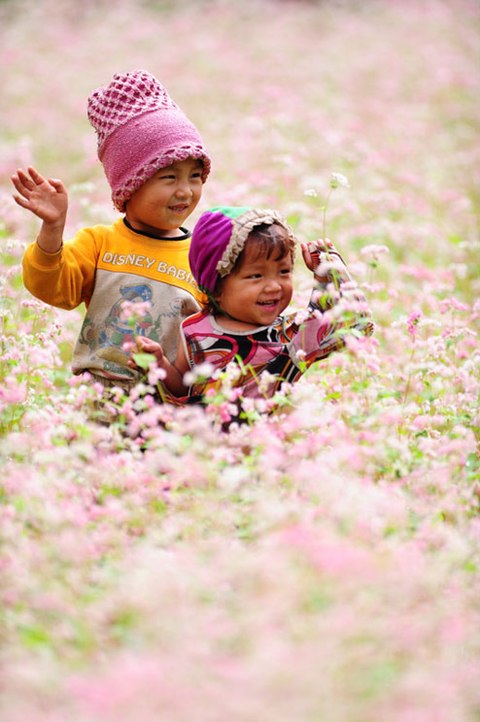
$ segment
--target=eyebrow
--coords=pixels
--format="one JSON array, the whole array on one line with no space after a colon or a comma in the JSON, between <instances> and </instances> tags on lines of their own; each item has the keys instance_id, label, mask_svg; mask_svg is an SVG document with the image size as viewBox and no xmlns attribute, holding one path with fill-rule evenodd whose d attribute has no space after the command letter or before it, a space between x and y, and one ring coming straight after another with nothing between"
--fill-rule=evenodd
<instances>
[{"instance_id":1,"label":"eyebrow","mask_svg":"<svg viewBox=\"0 0 480 722\"><path fill-rule=\"evenodd\" d=\"M183 161L175 161L169 165L162 168L158 169L157 173L171 171L176 169L180 163L183 163ZM192 167L192 169L199 169L203 168L203 164L201 160L199 159L191 159L195 161Z\"/></svg>"},{"instance_id":2,"label":"eyebrow","mask_svg":"<svg viewBox=\"0 0 480 722\"><path fill-rule=\"evenodd\" d=\"M259 260L255 259L255 260L248 262L242 264L240 270L244 270L246 269L250 270L255 269L261 269L264 263L263 259ZM289 261L289 256L287 255L279 259L273 259L277 263L281 264L285 261ZM287 264L293 266L293 263L290 262L291 263Z\"/></svg>"}]
</instances>

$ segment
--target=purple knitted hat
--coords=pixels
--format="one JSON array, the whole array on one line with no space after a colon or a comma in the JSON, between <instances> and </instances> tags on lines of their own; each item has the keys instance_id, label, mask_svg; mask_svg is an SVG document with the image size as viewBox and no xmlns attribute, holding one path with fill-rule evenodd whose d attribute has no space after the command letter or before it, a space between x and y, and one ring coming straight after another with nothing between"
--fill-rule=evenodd
<instances>
[{"instance_id":1,"label":"purple knitted hat","mask_svg":"<svg viewBox=\"0 0 480 722\"><path fill-rule=\"evenodd\" d=\"M98 156L103 165L106 176L112 190L112 201L120 212L125 211L125 204L138 188L158 170L188 158L201 160L203 164L202 180L205 181L210 171L211 161L196 128L171 98L165 88L146 70L138 70L122 74L116 74L108 85L92 92L88 99L87 115L98 136Z\"/></svg>"},{"instance_id":2,"label":"purple knitted hat","mask_svg":"<svg viewBox=\"0 0 480 722\"><path fill-rule=\"evenodd\" d=\"M201 290L213 294L217 280L229 274L242 250L251 231L258 225L277 223L283 227L292 241L296 244L296 239L291 228L277 211L268 209L257 209L249 207L216 207L202 213L193 230L189 254L189 262L192 274Z\"/></svg>"}]
</instances>

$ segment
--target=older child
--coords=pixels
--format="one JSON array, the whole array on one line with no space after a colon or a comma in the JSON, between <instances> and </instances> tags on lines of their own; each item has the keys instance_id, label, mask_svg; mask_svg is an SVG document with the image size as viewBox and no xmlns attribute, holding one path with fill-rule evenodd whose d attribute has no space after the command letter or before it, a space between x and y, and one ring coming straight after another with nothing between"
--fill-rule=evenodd
<instances>
[{"instance_id":1,"label":"older child","mask_svg":"<svg viewBox=\"0 0 480 722\"><path fill-rule=\"evenodd\" d=\"M314 286L308 309L305 313L283 314L290 302L293 291L292 275L296 240L289 226L276 211L250 208L218 207L204 213L194 228L190 252L190 264L198 285L207 295L209 303L205 309L184 320L181 325L181 339L175 361L171 363L159 344L142 337L137 338L137 349L155 355L158 364L165 372L164 384L170 394L190 402L201 400L209 390L218 384L218 371L223 369L231 362L236 362L241 370L235 383L242 387L243 396L258 396L261 388L262 395L272 396L284 382L295 383L311 364L344 346L346 333L357 332L370 335L373 329L365 299L350 278L344 262L329 240L301 245L304 262L314 275ZM187 387L183 381L186 371L206 362L211 365L212 377Z\"/></svg>"},{"instance_id":2,"label":"older child","mask_svg":"<svg viewBox=\"0 0 480 722\"><path fill-rule=\"evenodd\" d=\"M25 286L36 297L53 306L72 310L84 301L87 311L73 355L73 373L87 372L106 386L120 386L127 390L137 382L138 371L129 367L124 344L139 332L161 344L167 357L174 360L178 342L180 321L200 308L201 295L190 273L188 255L191 234L182 225L198 204L204 183L210 171L210 159L196 128L173 101L164 87L149 72L138 70L115 75L109 84L93 92L88 99L88 117L98 136L98 155L111 188L113 204L124 215L109 226L101 225L81 230L70 242L62 242L68 204L67 192L61 180L44 178L33 166L26 172L20 169L12 177L16 202L39 217L43 223L36 241L28 247L23 260ZM150 315L144 318L141 328L132 329L121 311L125 301L150 303Z\"/></svg>"}]
</instances>

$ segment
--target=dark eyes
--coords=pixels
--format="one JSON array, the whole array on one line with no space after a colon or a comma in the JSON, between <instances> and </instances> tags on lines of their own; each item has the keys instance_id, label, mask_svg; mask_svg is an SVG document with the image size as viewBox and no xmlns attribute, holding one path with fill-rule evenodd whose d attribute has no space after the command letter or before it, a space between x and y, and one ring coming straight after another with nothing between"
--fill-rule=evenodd
<instances>
[{"instance_id":1,"label":"dark eyes","mask_svg":"<svg viewBox=\"0 0 480 722\"><path fill-rule=\"evenodd\" d=\"M286 268L284 269L280 269L280 274L283 276L290 276L291 274L291 270L290 268ZM246 277L248 278L255 279L261 278L263 274L259 273L255 273L254 274L250 274Z\"/></svg>"},{"instance_id":2,"label":"dark eyes","mask_svg":"<svg viewBox=\"0 0 480 722\"><path fill-rule=\"evenodd\" d=\"M172 173L170 174L164 174L159 176L159 179L164 180L174 180L176 179L176 175ZM196 171L191 173L190 179L201 179L201 175L202 175L201 171Z\"/></svg>"}]
</instances>

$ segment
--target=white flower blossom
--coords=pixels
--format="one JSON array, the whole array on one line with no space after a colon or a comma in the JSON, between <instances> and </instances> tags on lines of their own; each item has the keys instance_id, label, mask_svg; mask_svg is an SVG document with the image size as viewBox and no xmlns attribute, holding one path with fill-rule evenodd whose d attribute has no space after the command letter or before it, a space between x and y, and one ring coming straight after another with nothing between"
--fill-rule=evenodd
<instances>
[{"instance_id":1,"label":"white flower blossom","mask_svg":"<svg viewBox=\"0 0 480 722\"><path fill-rule=\"evenodd\" d=\"M390 249L385 245L370 244L362 248L360 252L362 256L369 257L376 260L378 259L380 255L390 253Z\"/></svg>"},{"instance_id":2,"label":"white flower blossom","mask_svg":"<svg viewBox=\"0 0 480 722\"><path fill-rule=\"evenodd\" d=\"M330 180L330 186L333 190L338 187L350 188L349 182L346 176L340 173L332 172Z\"/></svg>"},{"instance_id":3,"label":"white flower blossom","mask_svg":"<svg viewBox=\"0 0 480 722\"><path fill-rule=\"evenodd\" d=\"M211 377L214 370L214 368L210 363L206 362L196 366L191 370L185 373L183 380L186 385L189 386L193 385L196 382L201 379L207 379Z\"/></svg>"}]
</instances>

